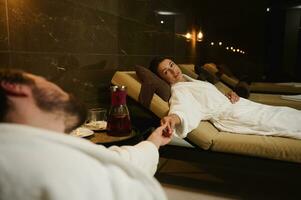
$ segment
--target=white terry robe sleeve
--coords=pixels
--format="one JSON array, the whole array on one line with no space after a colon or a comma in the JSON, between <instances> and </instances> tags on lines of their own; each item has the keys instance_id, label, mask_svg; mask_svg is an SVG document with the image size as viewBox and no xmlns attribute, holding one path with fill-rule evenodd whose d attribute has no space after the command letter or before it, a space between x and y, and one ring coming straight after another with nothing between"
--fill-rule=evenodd
<instances>
[{"instance_id":1,"label":"white terry robe sleeve","mask_svg":"<svg viewBox=\"0 0 301 200\"><path fill-rule=\"evenodd\" d=\"M22 125L11 124L3 125L0 123L0 189L0 199L33 200L47 199L52 200L61 200L70 199L74 200L91 199L100 199L111 200L124 199L139 200L143 199L148 200L161 200L166 199L164 192L158 182L149 174L145 173L149 168L142 170L141 169L152 163L153 158L157 159L158 151L155 145L147 141L140 143L132 148L124 147L116 147L108 149L101 145L95 145L88 141L59 133ZM139 156L136 160L135 156Z\"/></svg>"},{"instance_id":2,"label":"white terry robe sleeve","mask_svg":"<svg viewBox=\"0 0 301 200\"><path fill-rule=\"evenodd\" d=\"M122 147L114 146L113 146L108 149L115 153L123 159L128 161L132 164L135 165L143 171L151 175L154 175L156 171L159 159L159 155L157 147L151 142L149 141L143 141L134 146L120 146Z\"/></svg>"},{"instance_id":3,"label":"white terry robe sleeve","mask_svg":"<svg viewBox=\"0 0 301 200\"><path fill-rule=\"evenodd\" d=\"M169 114L175 114L180 118L181 122L181 124L175 127L175 134L181 138L185 138L189 132L196 128L199 124L202 119L204 119L204 115L201 110L199 104L199 103L191 93L191 92L184 87L172 87L171 93L172 95L169 101L170 105L170 109Z\"/></svg>"}]
</instances>

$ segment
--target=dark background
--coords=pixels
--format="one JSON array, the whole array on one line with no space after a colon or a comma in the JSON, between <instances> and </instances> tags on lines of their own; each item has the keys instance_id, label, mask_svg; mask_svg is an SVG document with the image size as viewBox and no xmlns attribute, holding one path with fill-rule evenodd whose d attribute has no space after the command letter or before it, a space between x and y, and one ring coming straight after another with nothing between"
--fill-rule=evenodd
<instances>
[{"instance_id":1,"label":"dark background","mask_svg":"<svg viewBox=\"0 0 301 200\"><path fill-rule=\"evenodd\" d=\"M246 0L242 1L234 0L225 1L215 0L68 0L0 0L0 67L20 68L44 76L54 81L83 100L89 107L102 106L107 106L109 102L109 88L111 77L116 70L132 70L135 65L148 65L150 59L157 55L173 57L177 63L190 63L203 64L207 62L212 62L227 66L240 78L246 78L250 80L271 81L301 81L300 69L301 63L301 9L299 1ZM204 35L203 41L198 42L193 39L188 41L182 36L188 32L197 33L201 29ZM244 54L230 51L225 49L231 46L247 52ZM160 15L157 11L170 11L173 15ZM219 41L223 42L222 46L217 45Z\"/></svg>"}]
</instances>

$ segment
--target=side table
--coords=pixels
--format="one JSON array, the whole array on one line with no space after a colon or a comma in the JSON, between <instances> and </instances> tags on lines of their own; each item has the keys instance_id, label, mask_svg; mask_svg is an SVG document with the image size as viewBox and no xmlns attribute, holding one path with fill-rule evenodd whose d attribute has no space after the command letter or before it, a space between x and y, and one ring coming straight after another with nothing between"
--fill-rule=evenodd
<instances>
[{"instance_id":1,"label":"side table","mask_svg":"<svg viewBox=\"0 0 301 200\"><path fill-rule=\"evenodd\" d=\"M133 145L143 140L142 134L140 134L138 130L132 129L131 134L127 136L112 136L108 135L106 131L95 132L94 135L87 137L87 139L96 144L101 144L107 147L110 146L115 145L119 146L124 145Z\"/></svg>"}]
</instances>

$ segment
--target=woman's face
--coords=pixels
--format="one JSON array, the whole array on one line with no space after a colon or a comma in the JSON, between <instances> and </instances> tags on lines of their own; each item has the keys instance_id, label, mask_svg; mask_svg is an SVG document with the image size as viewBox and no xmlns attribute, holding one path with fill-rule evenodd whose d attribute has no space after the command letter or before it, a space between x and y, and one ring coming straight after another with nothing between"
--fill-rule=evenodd
<instances>
[{"instance_id":1,"label":"woman's face","mask_svg":"<svg viewBox=\"0 0 301 200\"><path fill-rule=\"evenodd\" d=\"M172 85L173 84L179 82L183 80L183 76L181 71L180 69L172 60L168 59L164 59L159 65L158 68L158 72L159 76L167 82Z\"/></svg>"}]
</instances>

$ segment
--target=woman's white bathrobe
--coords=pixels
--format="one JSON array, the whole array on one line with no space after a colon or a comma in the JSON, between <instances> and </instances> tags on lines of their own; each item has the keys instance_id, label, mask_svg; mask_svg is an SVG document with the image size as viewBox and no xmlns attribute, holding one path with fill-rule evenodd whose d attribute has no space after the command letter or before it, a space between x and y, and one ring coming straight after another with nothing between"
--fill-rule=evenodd
<instances>
[{"instance_id":1,"label":"woman's white bathrobe","mask_svg":"<svg viewBox=\"0 0 301 200\"><path fill-rule=\"evenodd\" d=\"M249 100L242 98L236 103L232 104L227 97L218 90L215 86L210 83L193 79L185 75L183 75L188 81L174 84L171 88L170 109L169 114L177 114L181 121L181 125L177 126L175 130L176 134L181 137L186 137L189 132L196 128L201 120L210 120L219 130L243 134L249 134L270 135L297 138L301 140L301 111L287 107L270 106L253 102Z\"/></svg>"},{"instance_id":2,"label":"woman's white bathrobe","mask_svg":"<svg viewBox=\"0 0 301 200\"><path fill-rule=\"evenodd\" d=\"M164 192L159 184L153 177L158 161L158 150L152 142L145 141L133 146L113 147L108 149L103 146L94 144L83 139L55 132L23 125L0 123L0 199L29 200L47 199L50 200L88 200L95 199L102 200L123 199L138 200L157 199L159 200L166 199Z\"/></svg>"}]
</instances>

